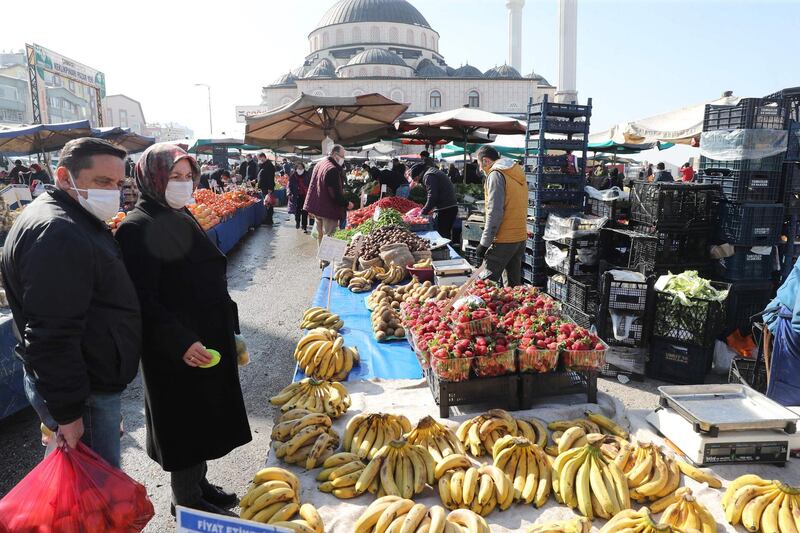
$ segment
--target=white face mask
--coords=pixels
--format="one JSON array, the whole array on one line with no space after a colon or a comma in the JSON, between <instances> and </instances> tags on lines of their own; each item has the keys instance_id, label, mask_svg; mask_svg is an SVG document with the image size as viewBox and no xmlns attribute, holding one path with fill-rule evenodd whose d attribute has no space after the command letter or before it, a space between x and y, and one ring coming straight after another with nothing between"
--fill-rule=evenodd
<instances>
[{"instance_id":1,"label":"white face mask","mask_svg":"<svg viewBox=\"0 0 800 533\"><path fill-rule=\"evenodd\" d=\"M344 162L344 158L340 156L334 156L334 160L337 164L341 166Z\"/></svg>"},{"instance_id":2,"label":"white face mask","mask_svg":"<svg viewBox=\"0 0 800 533\"><path fill-rule=\"evenodd\" d=\"M90 213L103 222L110 220L119 212L120 204L120 191L116 189L78 189L76 185L73 177L70 172L69 176L72 187L76 192L79 204ZM87 192L87 198L84 198L80 193Z\"/></svg>"},{"instance_id":3,"label":"white face mask","mask_svg":"<svg viewBox=\"0 0 800 533\"><path fill-rule=\"evenodd\" d=\"M174 209L180 209L187 205L190 200L191 200L193 191L193 181L185 181L169 180L165 192L165 200L170 207Z\"/></svg>"},{"instance_id":4,"label":"white face mask","mask_svg":"<svg viewBox=\"0 0 800 533\"><path fill-rule=\"evenodd\" d=\"M297 169L296 172L299 175L303 175L304 173L304 169Z\"/></svg>"}]
</instances>

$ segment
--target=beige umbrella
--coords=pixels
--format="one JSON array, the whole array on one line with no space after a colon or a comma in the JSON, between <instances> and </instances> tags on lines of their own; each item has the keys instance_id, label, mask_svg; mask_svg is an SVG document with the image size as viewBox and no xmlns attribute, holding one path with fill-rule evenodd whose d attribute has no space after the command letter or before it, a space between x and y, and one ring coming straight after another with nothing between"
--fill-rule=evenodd
<instances>
[{"instance_id":1,"label":"beige umbrella","mask_svg":"<svg viewBox=\"0 0 800 533\"><path fill-rule=\"evenodd\" d=\"M326 138L330 138L341 144L351 144L369 139L378 132L383 133L409 106L394 101L376 93L353 97L330 97L314 96L302 93L299 97L286 105L264 114L247 118L245 142L258 145L320 145Z\"/></svg>"}]
</instances>

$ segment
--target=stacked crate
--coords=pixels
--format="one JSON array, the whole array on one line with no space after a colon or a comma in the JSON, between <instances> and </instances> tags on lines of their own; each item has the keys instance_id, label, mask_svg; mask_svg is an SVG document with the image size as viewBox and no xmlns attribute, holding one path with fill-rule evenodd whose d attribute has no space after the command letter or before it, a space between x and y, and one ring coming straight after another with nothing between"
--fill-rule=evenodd
<instances>
[{"instance_id":1,"label":"stacked crate","mask_svg":"<svg viewBox=\"0 0 800 533\"><path fill-rule=\"evenodd\" d=\"M586 105L554 103L545 95L540 103L529 102L526 141L525 172L529 190L528 237L523 264L523 282L544 287L547 281L547 271L544 259L545 254L544 230L549 213L568 215L584 212L585 206L584 179L591 111L591 98ZM567 156L564 152L571 152L574 157Z\"/></svg>"},{"instance_id":2,"label":"stacked crate","mask_svg":"<svg viewBox=\"0 0 800 533\"><path fill-rule=\"evenodd\" d=\"M764 308L774 294L775 284L773 277L775 258L772 253L761 254L752 247L774 247L781 243L787 208L792 209L798 189L793 182L793 167L785 163L786 152L758 159L717 160L701 156L698 180L707 183L720 184L722 196L719 207L719 222L716 241L734 245L735 254L722 260L716 266L715 279L731 283L725 329L731 330L737 327L749 332L750 318ZM746 147L752 144L751 138L764 129L785 130L789 125L787 109L780 103L748 97L735 106L706 106L704 121L704 132L731 132L737 129L738 137Z\"/></svg>"},{"instance_id":3,"label":"stacked crate","mask_svg":"<svg viewBox=\"0 0 800 533\"><path fill-rule=\"evenodd\" d=\"M470 215L462 224L462 238L461 255L473 266L477 268L481 265L482 261L478 259L477 250L485 224L485 217L482 213Z\"/></svg>"}]
</instances>

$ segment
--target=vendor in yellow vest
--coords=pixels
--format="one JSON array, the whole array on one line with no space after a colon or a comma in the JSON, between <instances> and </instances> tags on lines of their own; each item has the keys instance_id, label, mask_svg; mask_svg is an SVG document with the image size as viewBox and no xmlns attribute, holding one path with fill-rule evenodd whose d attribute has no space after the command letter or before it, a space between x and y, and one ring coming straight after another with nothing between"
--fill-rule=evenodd
<instances>
[{"instance_id":1,"label":"vendor in yellow vest","mask_svg":"<svg viewBox=\"0 0 800 533\"><path fill-rule=\"evenodd\" d=\"M507 286L521 285L521 271L527 233L526 219L527 217L528 193L524 169L513 160L502 158L492 146L484 145L477 151L477 160L487 177L484 182L485 206L485 225L477 251L478 257L483 260L488 272L488 278L499 283L504 271L507 276L503 283Z\"/></svg>"}]
</instances>

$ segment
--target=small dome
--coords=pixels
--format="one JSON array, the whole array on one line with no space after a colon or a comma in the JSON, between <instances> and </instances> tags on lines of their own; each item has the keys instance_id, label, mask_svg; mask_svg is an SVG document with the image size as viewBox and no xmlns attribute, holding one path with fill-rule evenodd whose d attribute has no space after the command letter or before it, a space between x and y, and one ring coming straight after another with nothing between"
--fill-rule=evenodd
<instances>
[{"instance_id":1,"label":"small dome","mask_svg":"<svg viewBox=\"0 0 800 533\"><path fill-rule=\"evenodd\" d=\"M550 86L550 83L542 76L534 72L529 73L526 77L532 80L537 81L539 85L545 85Z\"/></svg>"},{"instance_id":2,"label":"small dome","mask_svg":"<svg viewBox=\"0 0 800 533\"><path fill-rule=\"evenodd\" d=\"M297 77L290 72L288 72L282 76L271 83L270 86L296 86L296 81Z\"/></svg>"},{"instance_id":3,"label":"small dome","mask_svg":"<svg viewBox=\"0 0 800 533\"><path fill-rule=\"evenodd\" d=\"M436 65L429 59L425 57L418 65L416 71L417 77L424 78L436 78L447 77L447 73L440 67Z\"/></svg>"},{"instance_id":4,"label":"small dome","mask_svg":"<svg viewBox=\"0 0 800 533\"><path fill-rule=\"evenodd\" d=\"M454 71L452 75L453 77L464 78L479 78L484 76L479 69L468 64L462 66Z\"/></svg>"},{"instance_id":5,"label":"small dome","mask_svg":"<svg viewBox=\"0 0 800 533\"><path fill-rule=\"evenodd\" d=\"M355 56L348 62L346 66L365 65L393 65L406 67L408 66L402 58L396 54L387 50L376 48L372 48L363 51Z\"/></svg>"},{"instance_id":6,"label":"small dome","mask_svg":"<svg viewBox=\"0 0 800 533\"><path fill-rule=\"evenodd\" d=\"M317 25L317 29L337 24L371 22L389 22L414 25L430 29L430 26L422 14L406 0L340 0L328 10Z\"/></svg>"},{"instance_id":7,"label":"small dome","mask_svg":"<svg viewBox=\"0 0 800 533\"><path fill-rule=\"evenodd\" d=\"M451 77L454 77L456 74L456 69L453 68L448 65L445 65L444 69L447 75Z\"/></svg>"},{"instance_id":8,"label":"small dome","mask_svg":"<svg viewBox=\"0 0 800 533\"><path fill-rule=\"evenodd\" d=\"M508 65L504 65L495 67L486 71L483 76L490 79L521 79L522 77L520 73L514 68Z\"/></svg>"},{"instance_id":9,"label":"small dome","mask_svg":"<svg viewBox=\"0 0 800 533\"><path fill-rule=\"evenodd\" d=\"M316 65L304 78L332 78L336 77L334 64L327 58L325 58L316 64Z\"/></svg>"}]
</instances>

